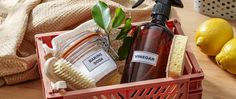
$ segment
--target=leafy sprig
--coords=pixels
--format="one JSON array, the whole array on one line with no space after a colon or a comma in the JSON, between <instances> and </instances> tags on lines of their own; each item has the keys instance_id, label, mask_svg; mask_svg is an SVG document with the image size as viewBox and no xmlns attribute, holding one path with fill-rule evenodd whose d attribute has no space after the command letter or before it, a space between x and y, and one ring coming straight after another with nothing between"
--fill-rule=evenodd
<instances>
[{"instance_id":1,"label":"leafy sprig","mask_svg":"<svg viewBox=\"0 0 236 99\"><path fill-rule=\"evenodd\" d=\"M112 19L111 21L111 17L110 10L107 4L101 1L100 1L95 5L93 6L92 11L92 16L94 20L98 26L105 30L105 32L109 34L112 28L116 28L120 26L123 22L125 19L125 15L124 11L120 8L116 8L115 10L115 14L113 18Z\"/></svg>"},{"instance_id":2,"label":"leafy sprig","mask_svg":"<svg viewBox=\"0 0 236 99\"><path fill-rule=\"evenodd\" d=\"M116 8L115 11L114 16L112 19L110 12L109 6L105 3L101 1L100 1L95 5L93 6L92 11L92 16L96 24L106 32L109 41L110 43L110 39L109 35L112 29L118 28L123 23L125 23L124 27L122 27L120 32L116 38L116 40L123 40L123 45L119 48L118 53L120 61L121 60L125 59L128 55L129 51L130 48L134 38L131 36L127 36L129 32L130 31L132 26L131 24L132 22L130 18L126 18L125 16L125 12L120 8ZM110 47L110 44L109 45Z\"/></svg>"}]
</instances>

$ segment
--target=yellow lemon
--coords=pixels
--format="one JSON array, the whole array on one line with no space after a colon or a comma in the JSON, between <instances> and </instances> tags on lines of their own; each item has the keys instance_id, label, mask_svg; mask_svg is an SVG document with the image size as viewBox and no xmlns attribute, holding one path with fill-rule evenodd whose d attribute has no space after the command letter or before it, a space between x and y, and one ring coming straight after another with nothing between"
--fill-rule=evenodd
<instances>
[{"instance_id":1,"label":"yellow lemon","mask_svg":"<svg viewBox=\"0 0 236 99\"><path fill-rule=\"evenodd\" d=\"M233 39L229 41L225 44L220 52L216 57L216 60L219 65L224 69L228 71L233 74L236 74L236 38Z\"/></svg>"},{"instance_id":2,"label":"yellow lemon","mask_svg":"<svg viewBox=\"0 0 236 99\"><path fill-rule=\"evenodd\" d=\"M210 56L216 56L220 51L224 44L228 41L233 38L233 29L232 27L226 20L218 18L213 18L206 21L200 25L196 32L195 38L195 42L198 47L199 47L202 52Z\"/></svg>"}]
</instances>

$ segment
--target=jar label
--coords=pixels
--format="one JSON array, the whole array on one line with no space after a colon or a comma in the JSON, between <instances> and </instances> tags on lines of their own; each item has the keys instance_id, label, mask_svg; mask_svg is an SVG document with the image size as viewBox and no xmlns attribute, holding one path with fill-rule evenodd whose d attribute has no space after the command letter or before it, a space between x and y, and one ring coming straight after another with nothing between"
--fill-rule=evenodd
<instances>
[{"instance_id":1,"label":"jar label","mask_svg":"<svg viewBox=\"0 0 236 99\"><path fill-rule=\"evenodd\" d=\"M104 63L110 60L112 60L110 56L108 56L104 50L101 50L93 54L84 60L83 63L90 72L92 71Z\"/></svg>"},{"instance_id":2,"label":"jar label","mask_svg":"<svg viewBox=\"0 0 236 99\"><path fill-rule=\"evenodd\" d=\"M151 65L156 66L158 58L158 55L154 53L143 51L134 51L132 59L131 63L132 62L137 62Z\"/></svg>"}]
</instances>

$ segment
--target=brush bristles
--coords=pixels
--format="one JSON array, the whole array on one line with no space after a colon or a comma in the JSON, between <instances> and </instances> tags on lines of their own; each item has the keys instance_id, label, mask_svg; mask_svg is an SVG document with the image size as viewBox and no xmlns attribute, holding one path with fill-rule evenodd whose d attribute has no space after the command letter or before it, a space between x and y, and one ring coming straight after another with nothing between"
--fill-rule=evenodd
<instances>
[{"instance_id":1,"label":"brush bristles","mask_svg":"<svg viewBox=\"0 0 236 99\"><path fill-rule=\"evenodd\" d=\"M53 70L54 74L55 74L60 78L63 80L67 81L65 82L67 83L73 87L77 89L81 89L95 87L95 81L91 78L79 72L77 72L74 68L73 70L72 64L63 59L61 59L57 61L53 66Z\"/></svg>"}]
</instances>

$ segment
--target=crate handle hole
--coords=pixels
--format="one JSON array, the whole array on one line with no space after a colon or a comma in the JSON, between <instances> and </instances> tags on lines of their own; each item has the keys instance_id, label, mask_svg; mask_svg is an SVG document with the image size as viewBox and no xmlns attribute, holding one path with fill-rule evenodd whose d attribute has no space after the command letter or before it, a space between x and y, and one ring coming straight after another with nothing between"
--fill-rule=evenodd
<instances>
[{"instance_id":1,"label":"crate handle hole","mask_svg":"<svg viewBox=\"0 0 236 99\"><path fill-rule=\"evenodd\" d=\"M149 95L153 89L152 87L146 94L147 95Z\"/></svg>"},{"instance_id":2,"label":"crate handle hole","mask_svg":"<svg viewBox=\"0 0 236 99\"><path fill-rule=\"evenodd\" d=\"M157 94L161 88L162 87L158 87L155 92L154 94Z\"/></svg>"},{"instance_id":3,"label":"crate handle hole","mask_svg":"<svg viewBox=\"0 0 236 99\"><path fill-rule=\"evenodd\" d=\"M166 93L165 92L167 88L165 87L162 91L162 93Z\"/></svg>"},{"instance_id":4,"label":"crate handle hole","mask_svg":"<svg viewBox=\"0 0 236 99\"><path fill-rule=\"evenodd\" d=\"M181 89L184 85L184 84L183 82L180 86Z\"/></svg>"},{"instance_id":5,"label":"crate handle hole","mask_svg":"<svg viewBox=\"0 0 236 99\"><path fill-rule=\"evenodd\" d=\"M121 99L125 99L124 96L122 96L119 92L118 95Z\"/></svg>"},{"instance_id":6,"label":"crate handle hole","mask_svg":"<svg viewBox=\"0 0 236 99\"><path fill-rule=\"evenodd\" d=\"M178 98L178 99L182 99L183 93L181 93Z\"/></svg>"},{"instance_id":7,"label":"crate handle hole","mask_svg":"<svg viewBox=\"0 0 236 99\"><path fill-rule=\"evenodd\" d=\"M134 97L137 92L137 90L135 90L133 94L132 93L131 97Z\"/></svg>"},{"instance_id":8,"label":"crate handle hole","mask_svg":"<svg viewBox=\"0 0 236 99\"><path fill-rule=\"evenodd\" d=\"M142 96L144 92L146 89L143 89L139 95L140 96Z\"/></svg>"}]
</instances>

